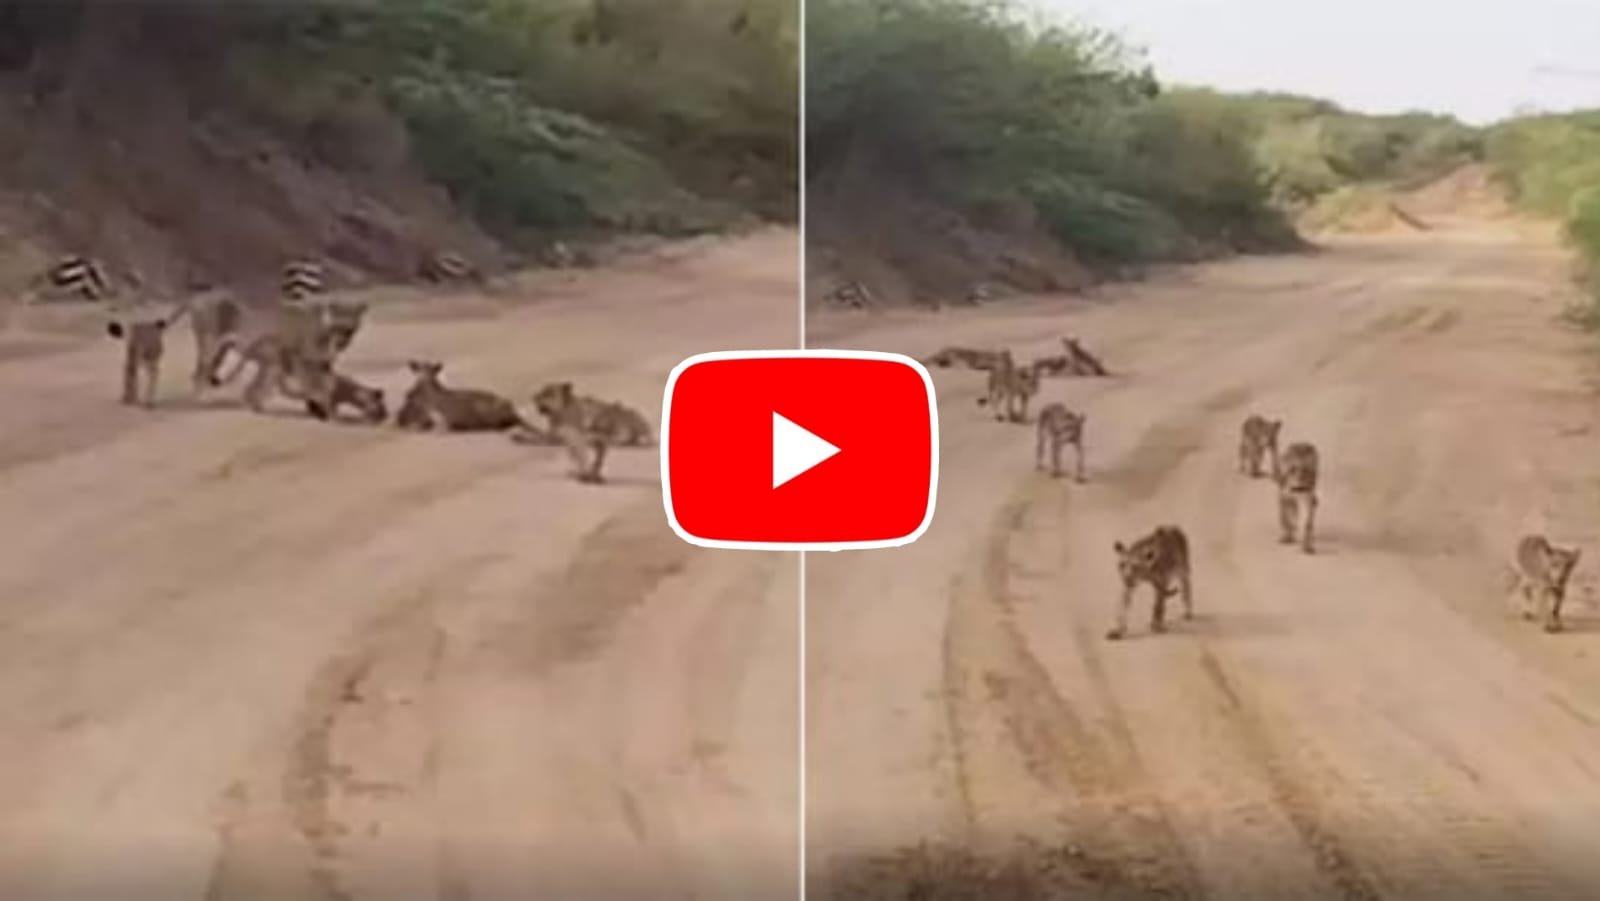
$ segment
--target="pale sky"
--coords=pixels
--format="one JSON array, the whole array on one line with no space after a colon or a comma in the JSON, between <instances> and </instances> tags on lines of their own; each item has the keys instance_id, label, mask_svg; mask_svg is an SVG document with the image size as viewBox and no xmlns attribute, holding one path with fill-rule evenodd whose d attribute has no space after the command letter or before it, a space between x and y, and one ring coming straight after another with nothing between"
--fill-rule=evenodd
<instances>
[{"instance_id":1,"label":"pale sky","mask_svg":"<svg viewBox=\"0 0 1600 901\"><path fill-rule=\"evenodd\" d=\"M1470 122L1483 123L1508 116L1521 104L1553 111L1600 106L1600 0L1029 0L1036 7L1118 32L1127 42L1143 48L1162 81L1206 85L1231 90L1271 89L1318 96L1359 111L1392 112L1417 109L1452 113ZM1542 65L1582 70L1587 77L1542 75L1533 70Z\"/></svg>"}]
</instances>

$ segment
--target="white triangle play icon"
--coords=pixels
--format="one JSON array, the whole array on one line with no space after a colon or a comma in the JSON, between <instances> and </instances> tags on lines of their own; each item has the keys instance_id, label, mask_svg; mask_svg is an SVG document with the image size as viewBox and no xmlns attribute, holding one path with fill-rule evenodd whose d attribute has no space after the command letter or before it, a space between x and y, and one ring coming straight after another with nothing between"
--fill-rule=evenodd
<instances>
[{"instance_id":1,"label":"white triangle play icon","mask_svg":"<svg viewBox=\"0 0 1600 901\"><path fill-rule=\"evenodd\" d=\"M840 449L774 411L772 421L773 448L772 453L772 487L775 489L840 452Z\"/></svg>"}]
</instances>

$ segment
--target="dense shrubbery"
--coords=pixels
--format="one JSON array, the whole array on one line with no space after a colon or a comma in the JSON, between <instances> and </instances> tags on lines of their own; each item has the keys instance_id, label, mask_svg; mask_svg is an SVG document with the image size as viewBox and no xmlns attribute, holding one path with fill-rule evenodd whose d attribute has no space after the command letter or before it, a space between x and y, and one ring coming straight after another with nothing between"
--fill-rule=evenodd
<instances>
[{"instance_id":1,"label":"dense shrubbery","mask_svg":"<svg viewBox=\"0 0 1600 901\"><path fill-rule=\"evenodd\" d=\"M1298 209L1324 195L1352 185L1383 184L1406 188L1431 180L1483 155L1481 132L1451 117L1422 113L1375 115L1346 112L1328 101L1282 94L1225 95L1203 90L1184 90L1183 95L1206 98L1219 115L1225 115L1250 144L1255 161L1277 204Z\"/></svg>"},{"instance_id":2,"label":"dense shrubbery","mask_svg":"<svg viewBox=\"0 0 1600 901\"><path fill-rule=\"evenodd\" d=\"M792 216L797 190L796 4L787 0L303 0L297 3L190 6L225 34L227 70L279 124L299 133L307 147L350 144L317 140L327 132L350 131L363 106L376 103L401 116L415 152L430 174L488 223L503 229L613 227L676 230L703 227L714 212L743 208L778 217ZM116 5L122 0L87 0Z\"/></svg>"},{"instance_id":3,"label":"dense shrubbery","mask_svg":"<svg viewBox=\"0 0 1600 901\"><path fill-rule=\"evenodd\" d=\"M1487 141L1487 159L1508 187L1515 202L1528 211L1562 219L1567 236L1579 253L1588 287L1600 298L1600 111L1569 114L1535 116L1511 120L1492 129Z\"/></svg>"},{"instance_id":4,"label":"dense shrubbery","mask_svg":"<svg viewBox=\"0 0 1600 901\"><path fill-rule=\"evenodd\" d=\"M1171 258L1200 243L1243 246L1281 242L1287 234L1252 166L1248 148L1232 134L1230 124L1182 96L1164 97L1148 69L1137 67L1115 39L1100 33L1063 27L1034 27L1004 4L977 0L813 0L808 7L807 176L820 184L846 173L868 173L955 209L970 210L998 200L1027 200L1053 235L1085 257L1113 261Z\"/></svg>"},{"instance_id":5,"label":"dense shrubbery","mask_svg":"<svg viewBox=\"0 0 1600 901\"><path fill-rule=\"evenodd\" d=\"M874 173L958 209L1001 197L1027 200L1053 234L1080 255L1114 261L1187 257L1217 247L1264 249L1295 241L1283 214L1347 185L1380 182L1405 186L1443 174L1482 153L1479 134L1452 118L1419 114L1370 116L1348 113L1329 103L1290 95L1227 95L1207 90L1164 88L1114 38L1089 30L1035 25L1006 3L989 0L812 0L808 8L808 165L819 182L851 170Z\"/></svg>"}]
</instances>

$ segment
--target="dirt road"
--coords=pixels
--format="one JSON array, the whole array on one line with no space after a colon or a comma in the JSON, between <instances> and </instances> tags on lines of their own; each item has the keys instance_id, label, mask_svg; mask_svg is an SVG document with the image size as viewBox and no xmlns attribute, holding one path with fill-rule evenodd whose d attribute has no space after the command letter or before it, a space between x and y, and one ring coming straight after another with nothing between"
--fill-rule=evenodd
<instances>
[{"instance_id":1,"label":"dirt road","mask_svg":"<svg viewBox=\"0 0 1600 901\"><path fill-rule=\"evenodd\" d=\"M52 329L0 333L0 735L0 897L43 899L793 898L797 857L797 560L791 556L698 550L678 540L664 523L655 450L616 451L608 461L609 486L575 484L557 450L514 446L501 436L406 435L391 428L345 427L184 403L193 340L179 328L157 412L117 406L118 351L94 315ZM622 399L659 421L662 384L674 363L700 351L795 344L796 235L781 230L670 253L601 271L536 278L516 296L379 301L346 360L358 377L401 390L408 356L441 358L447 383L497 388L523 401L543 380L572 379L581 391Z\"/></svg>"},{"instance_id":2,"label":"dirt road","mask_svg":"<svg viewBox=\"0 0 1600 901\"><path fill-rule=\"evenodd\" d=\"M1418 235L1342 240L1318 256L1232 261L1107 291L1106 301L1018 303L958 314L812 315L807 344L928 354L947 343L1010 347L1024 358L1058 351L1058 335L1077 334L1114 370L1110 379L1048 379L1038 403L1059 399L1088 414L1088 485L1034 473L1032 427L996 423L977 405L983 374L936 369L943 446L937 519L919 543L891 551L811 556L808 571L808 864L818 896L866 897L1553 898L1600 894L1600 856L1592 853L1600 805L1600 622L1591 609L1596 564L1580 562L1566 634L1549 635L1505 613L1509 548L1527 528L1594 553L1600 533L1600 430L1582 337L1556 322L1567 300L1562 257L1550 238L1508 226L1458 222ZM1238 425L1251 410L1286 419L1284 441L1313 440L1322 451L1321 547L1314 557L1277 543L1274 488L1234 474ZM1160 637L1148 634L1149 595L1139 595L1129 641L1105 641L1118 592L1112 545L1166 521L1183 526L1193 545L1198 618Z\"/></svg>"}]
</instances>

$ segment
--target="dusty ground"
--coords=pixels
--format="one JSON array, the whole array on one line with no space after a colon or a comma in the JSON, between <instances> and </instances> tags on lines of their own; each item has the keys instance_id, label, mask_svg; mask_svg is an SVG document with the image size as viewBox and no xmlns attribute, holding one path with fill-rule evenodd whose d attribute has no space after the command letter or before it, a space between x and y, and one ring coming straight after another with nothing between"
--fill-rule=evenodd
<instances>
[{"instance_id":1,"label":"dusty ground","mask_svg":"<svg viewBox=\"0 0 1600 901\"><path fill-rule=\"evenodd\" d=\"M1594 827L1600 816L1600 620L1591 607L1596 562L1581 563L1566 634L1548 635L1504 612L1508 551L1525 528L1595 554L1600 535L1600 430L1582 337L1562 326L1565 262L1548 236L1500 224L1434 221L1434 232L1341 240L1320 256L1233 261L1103 292L1109 303L1053 301L955 314L813 314L807 344L928 354L947 342L1010 347L1026 356L1057 352L1057 335L1079 334L1115 371L1111 379L1049 379L1040 402L1060 399L1088 413L1089 484L1035 474L1032 427L998 424L976 405L982 374L938 369L943 472L935 522L918 544L890 551L811 555L808 568L808 868L817 897L946 899L1015 897L1404 898L1578 898L1600 894ZM1104 641L1118 591L1111 544L1169 520L1187 530L1194 548L1198 617L1162 637L1148 634L1149 594L1140 594L1128 642ZM1285 440L1313 440L1323 453L1320 554L1309 557L1277 543L1273 487L1234 474L1238 425L1251 410L1287 419Z\"/></svg>"},{"instance_id":2,"label":"dusty ground","mask_svg":"<svg viewBox=\"0 0 1600 901\"><path fill-rule=\"evenodd\" d=\"M570 481L557 450L514 447L501 436L416 435L217 407L201 409L184 401L193 340L179 328L157 412L117 406L118 351L96 316L40 316L0 333L0 566L0 897L145 899L791 898L797 873L797 559L792 556L699 550L676 539L663 520L656 452L620 451L607 463L613 484L596 489ZM620 398L659 419L662 384L673 364L700 351L795 344L796 236L782 230L526 286L527 298L466 296L380 303L346 359L354 374L394 389L408 383L402 361L416 354L445 360L445 381L496 388L523 400L544 379L572 378L583 391Z\"/></svg>"}]
</instances>

